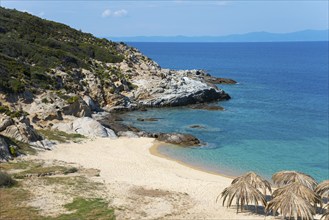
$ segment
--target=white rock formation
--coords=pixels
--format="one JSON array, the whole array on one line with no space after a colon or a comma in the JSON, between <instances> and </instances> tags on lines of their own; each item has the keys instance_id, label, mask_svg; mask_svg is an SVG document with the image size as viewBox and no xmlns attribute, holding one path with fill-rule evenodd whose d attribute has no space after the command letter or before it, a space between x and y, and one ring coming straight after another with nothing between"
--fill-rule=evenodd
<instances>
[{"instance_id":1,"label":"white rock formation","mask_svg":"<svg viewBox=\"0 0 329 220\"><path fill-rule=\"evenodd\" d=\"M117 138L117 137L113 130L107 128L101 125L100 123L93 119L88 117L84 117L82 118L78 118L73 121L69 122L55 124L52 128L52 129L56 129L69 133L78 133L84 135L88 137L102 137Z\"/></svg>"}]
</instances>

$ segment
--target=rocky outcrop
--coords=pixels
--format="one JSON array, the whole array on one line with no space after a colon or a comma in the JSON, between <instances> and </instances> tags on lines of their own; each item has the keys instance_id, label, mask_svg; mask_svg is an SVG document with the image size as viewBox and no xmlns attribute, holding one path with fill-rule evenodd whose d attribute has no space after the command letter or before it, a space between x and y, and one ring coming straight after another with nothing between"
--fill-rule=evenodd
<instances>
[{"instance_id":1,"label":"rocky outcrop","mask_svg":"<svg viewBox=\"0 0 329 220\"><path fill-rule=\"evenodd\" d=\"M223 107L216 105L200 104L196 104L194 105L193 105L188 106L192 109L206 110L213 111L223 111L224 109Z\"/></svg>"},{"instance_id":2,"label":"rocky outcrop","mask_svg":"<svg viewBox=\"0 0 329 220\"><path fill-rule=\"evenodd\" d=\"M20 123L13 125L9 126L2 132L1 133L5 136L10 137L19 141L26 143L35 142L43 139L42 138L33 128L33 127L26 125L28 124L21 123Z\"/></svg>"},{"instance_id":3,"label":"rocky outcrop","mask_svg":"<svg viewBox=\"0 0 329 220\"><path fill-rule=\"evenodd\" d=\"M85 95L83 98L83 100L89 107L91 111L99 111L100 109L99 107L94 101L91 97Z\"/></svg>"},{"instance_id":4,"label":"rocky outcrop","mask_svg":"<svg viewBox=\"0 0 329 220\"><path fill-rule=\"evenodd\" d=\"M14 123L14 121L9 117L0 117L0 132L4 131L7 127L13 125Z\"/></svg>"},{"instance_id":5,"label":"rocky outcrop","mask_svg":"<svg viewBox=\"0 0 329 220\"><path fill-rule=\"evenodd\" d=\"M82 98L78 97L76 97L76 100L71 103L63 108L63 113L67 115L72 115L76 117L91 117L92 113L92 112L89 106Z\"/></svg>"},{"instance_id":6,"label":"rocky outcrop","mask_svg":"<svg viewBox=\"0 0 329 220\"><path fill-rule=\"evenodd\" d=\"M205 127L201 125L190 125L189 128L198 129L205 129Z\"/></svg>"},{"instance_id":7,"label":"rocky outcrop","mask_svg":"<svg viewBox=\"0 0 329 220\"><path fill-rule=\"evenodd\" d=\"M0 135L0 162L9 161L7 160L12 159L12 156L9 149L9 145L6 140L4 136Z\"/></svg>"},{"instance_id":8,"label":"rocky outcrop","mask_svg":"<svg viewBox=\"0 0 329 220\"><path fill-rule=\"evenodd\" d=\"M29 119L24 116L17 118L13 119L7 116L0 114L0 161L6 161L21 154L20 149L17 145L17 141L29 144L31 146L44 149L52 149L53 143L47 140L44 140L37 132L30 123Z\"/></svg>"},{"instance_id":9,"label":"rocky outcrop","mask_svg":"<svg viewBox=\"0 0 329 220\"><path fill-rule=\"evenodd\" d=\"M220 78L209 76L208 77L204 77L205 81L209 83L216 84L235 84L238 83L234 80L225 78Z\"/></svg>"},{"instance_id":10,"label":"rocky outcrop","mask_svg":"<svg viewBox=\"0 0 329 220\"><path fill-rule=\"evenodd\" d=\"M133 137L150 137L155 138L160 141L185 147L190 146L190 147L200 145L201 143L199 139L198 139L192 135L188 134L176 133L169 133L149 132L141 131L141 130L135 127L128 125L123 124L121 118L119 117L115 114L106 114L108 115L103 115L103 117L98 118L98 121L104 126L108 128L113 130L118 136Z\"/></svg>"},{"instance_id":11,"label":"rocky outcrop","mask_svg":"<svg viewBox=\"0 0 329 220\"><path fill-rule=\"evenodd\" d=\"M213 86L210 86L203 81L199 81L190 78L186 76L179 76L179 74L176 74L171 77L167 77L163 79L159 79L158 81L154 80L154 84L150 83L150 81L146 84L139 83L140 87L137 91L137 99L139 104L145 106L151 107L172 106L180 106L198 103L209 102L219 100L226 100L230 98L225 92Z\"/></svg>"},{"instance_id":12,"label":"rocky outcrop","mask_svg":"<svg viewBox=\"0 0 329 220\"><path fill-rule=\"evenodd\" d=\"M185 147L188 147L197 146L201 144L200 140L195 137L194 136L189 134L173 133L154 133L149 136L156 138L159 141L168 143Z\"/></svg>"},{"instance_id":13,"label":"rocky outcrop","mask_svg":"<svg viewBox=\"0 0 329 220\"><path fill-rule=\"evenodd\" d=\"M108 114L103 117L98 119L98 122L103 126L114 131L118 136L122 136L125 132L128 132L130 134L134 133L134 135L138 136L137 133L141 130L137 128L132 126L126 125L122 123L121 124L122 118L115 114Z\"/></svg>"},{"instance_id":14,"label":"rocky outcrop","mask_svg":"<svg viewBox=\"0 0 329 220\"><path fill-rule=\"evenodd\" d=\"M97 121L94 119L88 117L84 117L82 118L78 118L72 121L68 122L61 123L55 124L51 129L55 129L69 133L78 133L84 135L88 137L106 137L115 138L117 137L113 130L110 129L103 126Z\"/></svg>"},{"instance_id":15,"label":"rocky outcrop","mask_svg":"<svg viewBox=\"0 0 329 220\"><path fill-rule=\"evenodd\" d=\"M137 121L143 121L154 122L159 120L159 118L137 118Z\"/></svg>"},{"instance_id":16,"label":"rocky outcrop","mask_svg":"<svg viewBox=\"0 0 329 220\"><path fill-rule=\"evenodd\" d=\"M30 120L25 117L18 118L12 119L8 116L0 115L0 125L1 129L0 130L2 135L12 138L25 143L35 142L41 140L42 140L42 138L34 129L30 124Z\"/></svg>"}]
</instances>

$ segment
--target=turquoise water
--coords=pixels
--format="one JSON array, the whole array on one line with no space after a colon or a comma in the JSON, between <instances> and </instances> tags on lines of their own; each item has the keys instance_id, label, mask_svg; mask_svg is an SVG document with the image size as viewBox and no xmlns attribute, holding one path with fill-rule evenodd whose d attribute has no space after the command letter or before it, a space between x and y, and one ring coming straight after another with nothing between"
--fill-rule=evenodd
<instances>
[{"instance_id":1,"label":"turquoise water","mask_svg":"<svg viewBox=\"0 0 329 220\"><path fill-rule=\"evenodd\" d=\"M132 112L127 114L127 122L143 129L153 131L191 133L206 143L200 148L181 148L169 146L160 147L160 152L176 159L214 171L231 175L238 175L250 170L257 172L269 179L274 172L281 170L296 170L310 174L319 181L329 179L328 144L328 42L301 42L297 43L130 43L165 68L180 69L204 69L216 76L231 78L240 83L236 85L222 85L218 86L231 95L231 100L213 104L223 106L226 111L215 111L195 110L184 107L178 108L150 109L146 112ZM135 120L139 117L155 117L162 118L157 122L142 122ZM188 127L195 124L202 125L205 129L193 129Z\"/></svg>"}]
</instances>

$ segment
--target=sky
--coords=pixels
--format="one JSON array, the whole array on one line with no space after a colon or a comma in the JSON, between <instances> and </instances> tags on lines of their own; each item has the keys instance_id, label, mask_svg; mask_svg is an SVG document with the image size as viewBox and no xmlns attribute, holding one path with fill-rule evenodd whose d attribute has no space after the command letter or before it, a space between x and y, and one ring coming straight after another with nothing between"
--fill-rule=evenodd
<instances>
[{"instance_id":1,"label":"sky","mask_svg":"<svg viewBox=\"0 0 329 220\"><path fill-rule=\"evenodd\" d=\"M312 0L308 1L302 0L286 1L282 0L270 1L265 0L251 1L186 1L182 0L152 1L126 1L122 0L110 1L87 0L81 1L76 0L72 1L66 0L56 1L44 0L32 1L22 0L18 1L8 0L0 0L1 6L27 12L46 19L64 23L72 27L92 34L98 37L117 37L140 36L176 36L180 35L189 36L219 36L263 31L275 33L285 33L309 29L320 30L329 29L328 20L328 16L329 0L320 1Z\"/></svg>"}]
</instances>

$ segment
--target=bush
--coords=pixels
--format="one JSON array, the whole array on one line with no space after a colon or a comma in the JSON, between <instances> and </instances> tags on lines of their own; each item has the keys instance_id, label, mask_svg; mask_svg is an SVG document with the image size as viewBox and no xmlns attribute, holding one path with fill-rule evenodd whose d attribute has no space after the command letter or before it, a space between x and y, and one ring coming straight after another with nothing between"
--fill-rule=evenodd
<instances>
[{"instance_id":1,"label":"bush","mask_svg":"<svg viewBox=\"0 0 329 220\"><path fill-rule=\"evenodd\" d=\"M47 98L43 98L41 101L41 102L46 104L49 103L48 99Z\"/></svg>"},{"instance_id":2,"label":"bush","mask_svg":"<svg viewBox=\"0 0 329 220\"><path fill-rule=\"evenodd\" d=\"M75 167L70 167L72 168L69 168L65 171L64 172L65 175L72 173L75 173L79 170Z\"/></svg>"},{"instance_id":3,"label":"bush","mask_svg":"<svg viewBox=\"0 0 329 220\"><path fill-rule=\"evenodd\" d=\"M0 188L6 187L10 187L16 184L16 181L13 179L12 178L10 175L4 172L0 171Z\"/></svg>"},{"instance_id":4,"label":"bush","mask_svg":"<svg viewBox=\"0 0 329 220\"><path fill-rule=\"evenodd\" d=\"M17 156L17 154L15 146L11 145L9 147L10 154L15 157Z\"/></svg>"},{"instance_id":5,"label":"bush","mask_svg":"<svg viewBox=\"0 0 329 220\"><path fill-rule=\"evenodd\" d=\"M68 104L72 104L79 100L79 96L73 96L71 97L66 100Z\"/></svg>"}]
</instances>

